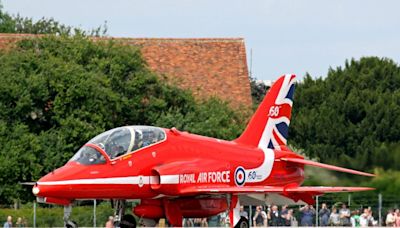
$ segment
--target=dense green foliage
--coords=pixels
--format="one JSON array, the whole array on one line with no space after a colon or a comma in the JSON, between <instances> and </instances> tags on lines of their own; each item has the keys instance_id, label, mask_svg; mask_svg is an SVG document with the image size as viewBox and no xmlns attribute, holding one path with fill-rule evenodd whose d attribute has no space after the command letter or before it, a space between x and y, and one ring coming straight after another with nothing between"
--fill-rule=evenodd
<instances>
[{"instance_id":1,"label":"dense green foliage","mask_svg":"<svg viewBox=\"0 0 400 228\"><path fill-rule=\"evenodd\" d=\"M325 162L365 170L371 170L375 167L383 167L387 169L400 169L400 67L390 59L369 57L346 62L345 66L330 70L326 78L313 79L307 74L303 82L299 83L296 89L292 120L290 131L290 142L299 148L303 148L308 157L316 157Z\"/></svg>"},{"instance_id":2,"label":"dense green foliage","mask_svg":"<svg viewBox=\"0 0 400 228\"><path fill-rule=\"evenodd\" d=\"M64 37L48 36L37 39L21 40L14 49L0 52L0 145L0 203L11 202L13 198L32 199L30 188L20 186L18 182L36 180L42 175L65 163L81 145L100 132L123 125L155 125L169 127L176 126L180 129L215 137L233 139L241 132L243 124L241 116L229 108L227 104L215 99L199 102L195 101L190 92L179 89L166 83L148 69L137 48L118 44L111 41L99 41L93 42L83 36L77 35L73 37Z\"/></svg>"},{"instance_id":3,"label":"dense green foliage","mask_svg":"<svg viewBox=\"0 0 400 228\"><path fill-rule=\"evenodd\" d=\"M243 131L245 122L248 116L246 112L239 112L226 107L228 104L216 98L212 98L203 103L202 101L201 105L193 106L193 108L185 110L179 109L172 109L168 112L164 112L156 121L156 125L170 128L175 126L176 127L183 130L201 134L202 135L211 136L222 139L235 139ZM230 126L221 128L215 126Z\"/></svg>"},{"instance_id":4,"label":"dense green foliage","mask_svg":"<svg viewBox=\"0 0 400 228\"><path fill-rule=\"evenodd\" d=\"M1 2L0 3L0 33L9 33L15 30L15 24L13 19L10 15L3 11L3 8Z\"/></svg>"},{"instance_id":5,"label":"dense green foliage","mask_svg":"<svg viewBox=\"0 0 400 228\"><path fill-rule=\"evenodd\" d=\"M387 170L379 169L375 169L374 172L377 176L373 178L365 177L358 177L350 174L345 176L341 175L339 176L337 172L322 169L313 167L306 167L307 178L304 185L312 185L317 186L321 185L326 186L363 186L375 188L377 190L372 191L348 193L336 194L327 194L319 197L320 202L328 203L329 206L339 202L343 202L347 203L349 195L351 195L351 208L356 209L363 207L369 206L373 207L375 211L376 216L379 203L378 196L380 193L382 196L382 202L384 214L389 209L398 208L400 201L398 195L400 188L400 171Z\"/></svg>"}]
</instances>

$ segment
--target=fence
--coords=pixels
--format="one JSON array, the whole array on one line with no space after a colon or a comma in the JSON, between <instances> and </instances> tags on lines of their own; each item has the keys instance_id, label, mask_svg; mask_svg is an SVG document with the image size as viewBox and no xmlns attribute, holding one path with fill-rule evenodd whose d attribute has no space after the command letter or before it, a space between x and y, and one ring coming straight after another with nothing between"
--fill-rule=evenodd
<instances>
[{"instance_id":1,"label":"fence","mask_svg":"<svg viewBox=\"0 0 400 228\"><path fill-rule=\"evenodd\" d=\"M7 216L12 215L14 224L16 223L18 216L24 220L27 227L63 227L64 223L63 219L64 213L64 209L62 206L43 204L34 202L32 203L25 204L16 210L13 206L4 205L0 209L0 222L5 222ZM107 201L83 201L73 207L71 217L71 219L77 222L79 226L92 227L104 227L105 223L110 215L113 215L113 210L110 203Z\"/></svg>"},{"instance_id":2,"label":"fence","mask_svg":"<svg viewBox=\"0 0 400 228\"><path fill-rule=\"evenodd\" d=\"M339 209L342 204L346 204L351 211L358 210L362 212L364 208L372 207L371 208L373 212L374 219L378 221L379 226L385 226L385 220L388 210L391 209L400 208L400 195L384 195L377 193L342 193L338 194L326 194L322 196L316 197L316 205L315 203L316 215L321 207L322 203L326 203L330 209L334 206ZM299 211L300 206L290 205L288 207L294 209L296 219L300 221L301 214ZM250 218L255 212L255 206L245 208L248 213ZM314 216L314 225L317 226L319 225L319 220L318 216ZM251 221L253 219L249 219L252 226ZM264 209L267 210L266 206Z\"/></svg>"},{"instance_id":3,"label":"fence","mask_svg":"<svg viewBox=\"0 0 400 228\"><path fill-rule=\"evenodd\" d=\"M373 211L374 218L379 221L379 225L384 225L387 212L389 209L400 208L400 195L383 195L374 193L365 195L365 194L354 193L348 194L340 193L342 194L327 194L316 199L316 210L318 211L322 203L326 203L328 207L339 206L343 203L347 204L351 210L360 209L371 207ZM22 205L19 209L14 209L12 205L4 205L0 206L0 222L4 222L9 214L13 217L14 224L18 217L25 218L27 226L38 227L44 226L48 227L63 226L63 207L44 204L38 204L34 202ZM81 226L103 227L109 216L113 214L113 210L109 201L84 201L73 207L71 219L75 221ZM255 206L244 207L250 217L255 214ZM299 206L289 206L294 209L296 213L296 217L300 220ZM135 203L129 203L126 211L129 212ZM318 226L319 220L315 216L315 225ZM252 219L249 219L251 224Z\"/></svg>"}]
</instances>

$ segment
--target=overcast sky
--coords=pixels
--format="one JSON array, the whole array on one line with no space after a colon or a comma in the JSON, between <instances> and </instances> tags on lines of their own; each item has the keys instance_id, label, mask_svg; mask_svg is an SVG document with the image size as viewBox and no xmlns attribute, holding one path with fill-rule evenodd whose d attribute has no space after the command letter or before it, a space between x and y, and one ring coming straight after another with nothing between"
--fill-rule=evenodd
<instances>
[{"instance_id":1,"label":"overcast sky","mask_svg":"<svg viewBox=\"0 0 400 228\"><path fill-rule=\"evenodd\" d=\"M108 35L119 37L175 37L179 38L206 37L241 37L245 39L249 64L252 49L252 71L255 78L266 80L272 80L284 73L296 73L301 79L307 71L314 77L325 76L329 68L343 65L346 59L372 55L391 58L400 63L400 0L337 0L333 1L311 0L254 0L248 1L228 0L68 0L1 0L4 10L12 14L19 14L36 19L43 17L51 17L65 24L89 29L97 27L107 21Z\"/></svg>"}]
</instances>

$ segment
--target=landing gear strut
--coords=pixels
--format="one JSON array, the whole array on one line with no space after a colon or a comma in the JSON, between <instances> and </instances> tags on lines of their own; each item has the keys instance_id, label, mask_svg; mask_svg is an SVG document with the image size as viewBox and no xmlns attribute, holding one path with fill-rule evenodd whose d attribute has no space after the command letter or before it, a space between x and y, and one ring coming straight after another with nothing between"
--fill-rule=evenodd
<instances>
[{"instance_id":1,"label":"landing gear strut","mask_svg":"<svg viewBox=\"0 0 400 228\"><path fill-rule=\"evenodd\" d=\"M72 212L72 206L70 203L68 206L64 206L64 216L63 218L64 222L64 226L68 228L76 228L78 227L76 222L69 220L70 217Z\"/></svg>"},{"instance_id":2,"label":"landing gear strut","mask_svg":"<svg viewBox=\"0 0 400 228\"><path fill-rule=\"evenodd\" d=\"M127 214L125 214L125 210L126 202L125 200L115 200L113 201L114 215L114 225L115 227L126 228L135 228L136 226L136 221L133 215Z\"/></svg>"},{"instance_id":3,"label":"landing gear strut","mask_svg":"<svg viewBox=\"0 0 400 228\"><path fill-rule=\"evenodd\" d=\"M231 226L232 226L236 228L248 228L249 226L249 221L245 217L241 217L240 214L240 204L239 199L237 195L228 195L227 197L229 208L229 215Z\"/></svg>"}]
</instances>

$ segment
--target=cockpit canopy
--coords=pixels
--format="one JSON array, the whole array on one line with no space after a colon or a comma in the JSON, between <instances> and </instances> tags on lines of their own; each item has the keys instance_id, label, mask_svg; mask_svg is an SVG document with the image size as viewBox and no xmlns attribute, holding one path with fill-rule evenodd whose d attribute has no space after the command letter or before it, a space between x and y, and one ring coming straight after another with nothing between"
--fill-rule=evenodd
<instances>
[{"instance_id":1,"label":"cockpit canopy","mask_svg":"<svg viewBox=\"0 0 400 228\"><path fill-rule=\"evenodd\" d=\"M113 159L127 153L132 152L147 146L163 141L166 137L164 130L160 128L147 126L127 126L113 129L105 132L95 137L88 142L90 144L94 144L104 150L110 159ZM105 160L101 153L90 147L84 146L69 160L78 162L82 164L98 164L105 163Z\"/></svg>"}]
</instances>

